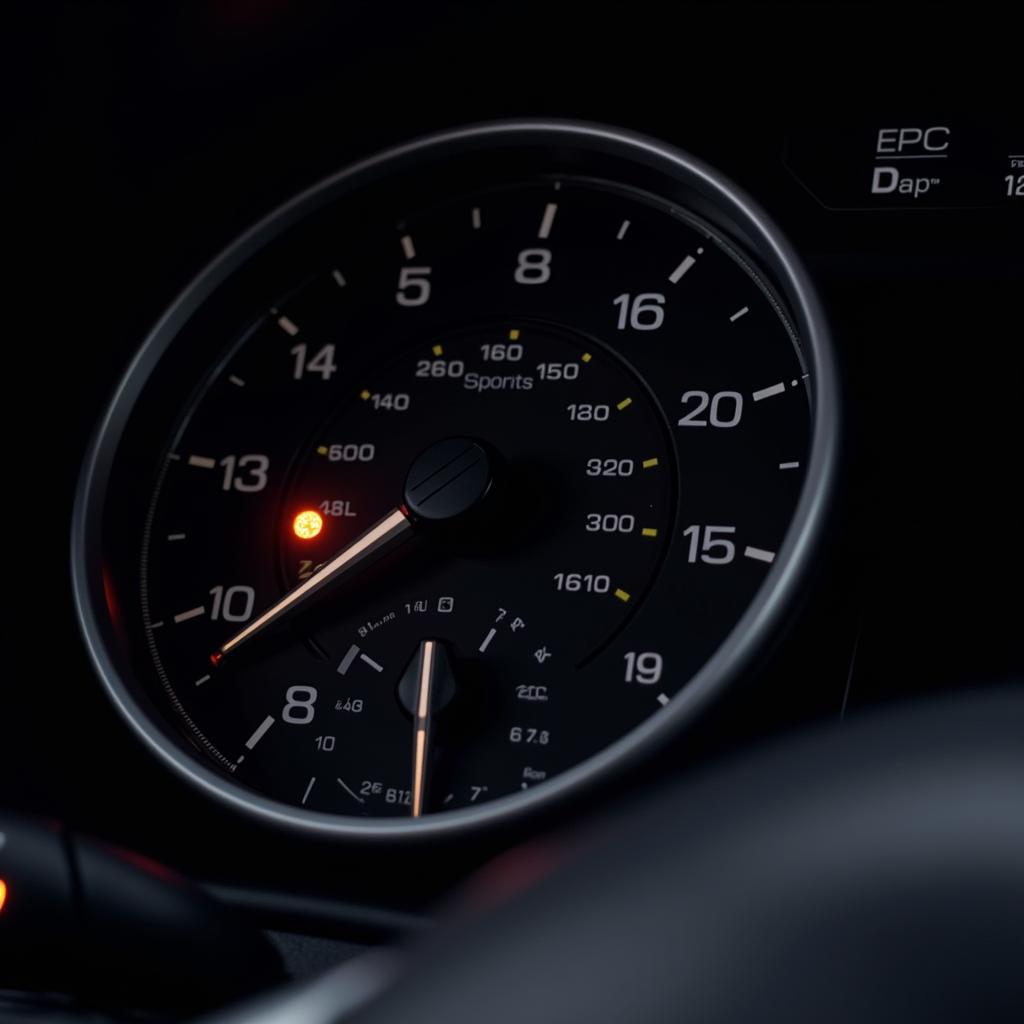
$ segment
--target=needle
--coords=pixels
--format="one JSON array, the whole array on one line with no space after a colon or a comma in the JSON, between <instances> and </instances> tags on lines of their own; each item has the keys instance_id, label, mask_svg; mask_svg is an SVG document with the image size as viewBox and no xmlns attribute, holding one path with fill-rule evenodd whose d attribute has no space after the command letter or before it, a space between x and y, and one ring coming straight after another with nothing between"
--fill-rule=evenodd
<instances>
[{"instance_id":1,"label":"needle","mask_svg":"<svg viewBox=\"0 0 1024 1024\"><path fill-rule=\"evenodd\" d=\"M354 575L356 571L409 537L412 523L408 510L402 506L391 511L321 566L306 580L291 590L222 645L210 658L216 666L226 654L237 649L286 614L297 609L328 584L337 582Z\"/></svg>"},{"instance_id":2,"label":"needle","mask_svg":"<svg viewBox=\"0 0 1024 1024\"><path fill-rule=\"evenodd\" d=\"M315 571L312 576L291 590L232 637L210 656L211 663L218 665L222 658L265 630L268 626L307 603L316 594L328 585L353 576L369 563L408 538L415 522L454 520L479 504L491 489L492 477L488 454L480 444L468 438L453 437L429 445L413 462L405 482L405 503L391 511Z\"/></svg>"},{"instance_id":3,"label":"needle","mask_svg":"<svg viewBox=\"0 0 1024 1024\"><path fill-rule=\"evenodd\" d=\"M427 764L431 718L432 690L434 685L437 645L435 640L425 640L420 644L417 678L417 684L414 725L411 813L413 817L422 816L427 775Z\"/></svg>"}]
</instances>

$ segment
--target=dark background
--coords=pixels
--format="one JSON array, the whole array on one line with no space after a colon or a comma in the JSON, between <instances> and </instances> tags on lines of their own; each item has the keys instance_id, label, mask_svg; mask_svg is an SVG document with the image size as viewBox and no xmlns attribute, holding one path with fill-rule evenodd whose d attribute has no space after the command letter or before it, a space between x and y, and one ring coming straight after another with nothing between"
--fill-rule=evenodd
<instances>
[{"instance_id":1,"label":"dark background","mask_svg":"<svg viewBox=\"0 0 1024 1024\"><path fill-rule=\"evenodd\" d=\"M455 847L437 847L410 873L408 851L374 852L274 835L185 789L144 753L108 705L85 659L70 607L67 539L71 503L84 447L120 372L164 306L236 234L291 195L360 156L434 129L507 116L559 116L603 121L660 136L715 165L754 195L796 244L822 292L837 336L847 401L844 480L831 548L810 601L779 648L715 721L602 797L606 804L753 738L917 693L1001 681L1024 668L1020 574L1024 200L1001 200L997 185L1008 168L987 162L987 152L1024 153L1019 19L1000 8L870 5L601 4L290 4L236 1L204 4L28 4L8 29L8 186L9 260L16 265L6 327L9 570L8 656L0 732L0 800L144 850L198 877L404 909L424 907L486 857L545 824ZM996 184L949 208L832 210L811 193L839 188L870 155L857 146L880 126L948 123L975 142L957 155L964 175Z\"/></svg>"}]
</instances>

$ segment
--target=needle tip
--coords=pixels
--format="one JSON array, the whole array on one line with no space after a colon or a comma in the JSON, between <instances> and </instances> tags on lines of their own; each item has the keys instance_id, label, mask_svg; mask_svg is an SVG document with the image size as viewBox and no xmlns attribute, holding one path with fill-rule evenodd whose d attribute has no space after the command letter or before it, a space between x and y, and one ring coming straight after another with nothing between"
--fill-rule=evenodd
<instances>
[{"instance_id":1,"label":"needle tip","mask_svg":"<svg viewBox=\"0 0 1024 1024\"><path fill-rule=\"evenodd\" d=\"M223 651L219 651L211 654L209 659L211 663L214 667L218 667L223 657Z\"/></svg>"}]
</instances>

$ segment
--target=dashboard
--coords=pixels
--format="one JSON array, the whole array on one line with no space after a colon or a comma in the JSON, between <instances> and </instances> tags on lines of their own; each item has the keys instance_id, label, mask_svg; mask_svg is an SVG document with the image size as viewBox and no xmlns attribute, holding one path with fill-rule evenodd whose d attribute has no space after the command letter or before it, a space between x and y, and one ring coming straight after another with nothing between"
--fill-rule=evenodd
<instances>
[{"instance_id":1,"label":"dashboard","mask_svg":"<svg viewBox=\"0 0 1024 1024\"><path fill-rule=\"evenodd\" d=\"M859 5L613 5L607 16L534 5L345 6L222 3L185 11L55 5L30 32L28 110L18 134L32 176L22 216L31 238L31 360L12 379L41 406L8 441L28 500L11 551L26 594L16 625L24 651L9 679L2 760L4 808L52 818L171 866L275 931L369 945L425 928L437 904L497 855L551 830L566 839L591 820L750 747L874 708L1011 682L1021 672L1019 562L1024 206L1024 129L1009 34L947 9L906 13ZM964 83L942 62L985 45L986 72Z\"/></svg>"}]
</instances>

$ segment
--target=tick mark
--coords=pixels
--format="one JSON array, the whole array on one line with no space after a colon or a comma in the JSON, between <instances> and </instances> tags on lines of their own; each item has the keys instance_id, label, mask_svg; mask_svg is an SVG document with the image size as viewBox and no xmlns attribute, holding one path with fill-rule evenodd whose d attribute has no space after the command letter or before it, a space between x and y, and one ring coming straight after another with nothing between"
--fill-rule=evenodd
<instances>
[{"instance_id":1,"label":"tick mark","mask_svg":"<svg viewBox=\"0 0 1024 1024\"><path fill-rule=\"evenodd\" d=\"M744 548L744 556L751 559L770 563L774 561L775 553L762 549L750 546Z\"/></svg>"},{"instance_id":2,"label":"tick mark","mask_svg":"<svg viewBox=\"0 0 1024 1024\"><path fill-rule=\"evenodd\" d=\"M622 240L625 236L631 224L630 220L626 219L622 223L616 236L616 240Z\"/></svg>"},{"instance_id":3,"label":"tick mark","mask_svg":"<svg viewBox=\"0 0 1024 1024\"><path fill-rule=\"evenodd\" d=\"M745 306L729 317L730 322L735 322L747 313L749 312L749 307Z\"/></svg>"},{"instance_id":4,"label":"tick mark","mask_svg":"<svg viewBox=\"0 0 1024 1024\"><path fill-rule=\"evenodd\" d=\"M350 647L337 668L337 673L341 675L345 675L360 652L360 648L353 644Z\"/></svg>"},{"instance_id":5,"label":"tick mark","mask_svg":"<svg viewBox=\"0 0 1024 1024\"><path fill-rule=\"evenodd\" d=\"M199 606L178 614L173 617L173 621L177 624L205 615L205 606Z\"/></svg>"},{"instance_id":6,"label":"tick mark","mask_svg":"<svg viewBox=\"0 0 1024 1024\"><path fill-rule=\"evenodd\" d=\"M683 260L673 271L668 278L671 283L676 284L692 267L695 263L695 259L691 256L687 255Z\"/></svg>"},{"instance_id":7,"label":"tick mark","mask_svg":"<svg viewBox=\"0 0 1024 1024\"><path fill-rule=\"evenodd\" d=\"M195 455L190 455L188 459L188 464L195 467L208 469L212 469L216 467L216 460L212 458Z\"/></svg>"},{"instance_id":8,"label":"tick mark","mask_svg":"<svg viewBox=\"0 0 1024 1024\"><path fill-rule=\"evenodd\" d=\"M557 204L553 203L547 203L545 208L538 232L538 239L548 239L558 208Z\"/></svg>"},{"instance_id":9,"label":"tick mark","mask_svg":"<svg viewBox=\"0 0 1024 1024\"><path fill-rule=\"evenodd\" d=\"M416 252L413 241L410 235L405 235L401 237L401 243L406 260L413 260L416 256Z\"/></svg>"},{"instance_id":10,"label":"tick mark","mask_svg":"<svg viewBox=\"0 0 1024 1024\"><path fill-rule=\"evenodd\" d=\"M755 402L763 400L785 392L785 384L781 382L759 390L752 393L752 397Z\"/></svg>"},{"instance_id":11,"label":"tick mark","mask_svg":"<svg viewBox=\"0 0 1024 1024\"><path fill-rule=\"evenodd\" d=\"M277 320L278 325L290 336L295 337L299 332L299 327L288 317L284 315L280 315Z\"/></svg>"},{"instance_id":12,"label":"tick mark","mask_svg":"<svg viewBox=\"0 0 1024 1024\"><path fill-rule=\"evenodd\" d=\"M249 739L245 742L245 746L250 750L254 749L262 738L275 722L275 718L269 714L256 729Z\"/></svg>"},{"instance_id":13,"label":"tick mark","mask_svg":"<svg viewBox=\"0 0 1024 1024\"><path fill-rule=\"evenodd\" d=\"M359 796L340 778L336 778L336 780L341 787L356 801L360 804L364 804L365 800Z\"/></svg>"}]
</instances>

